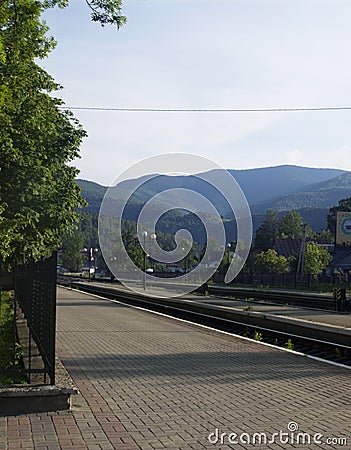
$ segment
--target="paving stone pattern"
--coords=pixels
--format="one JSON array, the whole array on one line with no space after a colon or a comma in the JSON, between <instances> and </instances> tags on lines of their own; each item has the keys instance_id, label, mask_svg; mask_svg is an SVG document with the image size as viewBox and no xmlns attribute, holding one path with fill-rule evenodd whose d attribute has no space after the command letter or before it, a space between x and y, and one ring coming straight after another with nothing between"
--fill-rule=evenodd
<instances>
[{"instance_id":1,"label":"paving stone pattern","mask_svg":"<svg viewBox=\"0 0 351 450\"><path fill-rule=\"evenodd\" d=\"M199 327L61 288L59 292L57 336L59 355L80 390L80 395L74 398L73 412L37 414L0 418L0 449L34 448L39 449L123 449L127 450L182 449L298 449L336 448L351 449L351 371L248 341L203 329ZM287 432L289 422L296 422L301 432L323 434L322 444L282 443L277 435L275 444L244 443L256 433L266 433L269 438L280 431ZM217 429L222 433L237 433L237 443L228 444L227 436L223 436L224 443L211 444L207 437ZM330 437L347 439L346 445L328 445L326 441Z\"/></svg>"}]
</instances>

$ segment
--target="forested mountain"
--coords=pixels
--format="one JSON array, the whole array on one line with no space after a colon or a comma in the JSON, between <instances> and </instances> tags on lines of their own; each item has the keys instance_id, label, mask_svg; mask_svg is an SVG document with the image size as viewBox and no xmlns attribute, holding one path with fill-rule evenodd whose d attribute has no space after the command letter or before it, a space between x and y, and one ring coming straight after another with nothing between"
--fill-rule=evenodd
<instances>
[{"instance_id":1,"label":"forested mountain","mask_svg":"<svg viewBox=\"0 0 351 450\"><path fill-rule=\"evenodd\" d=\"M345 171L334 169L323 169L309 168L290 165L242 170L228 170L240 186L244 193L250 206L255 205L255 211L264 212L275 200L292 193L310 190L310 185L312 190L321 183L328 181L345 173ZM137 204L143 204L155 195L168 189L179 188L186 188L202 194L214 204L223 216L230 217L229 206L217 190L201 179L195 176L175 176L155 175L152 179L142 178L123 181L118 186L119 195L125 190L135 189L139 184L140 186L133 195L130 203ZM211 174L216 182L216 174L221 181L222 172L213 170ZM298 208L311 206L309 204L301 204Z\"/></svg>"},{"instance_id":2,"label":"forested mountain","mask_svg":"<svg viewBox=\"0 0 351 450\"><path fill-rule=\"evenodd\" d=\"M328 208L332 205L337 204L340 199L348 197L351 197L351 173L347 172L330 180L324 181L326 182L311 185L299 192L295 192L281 198L273 203L267 204L269 207L278 211L284 211L303 208L321 207Z\"/></svg>"},{"instance_id":3,"label":"forested mountain","mask_svg":"<svg viewBox=\"0 0 351 450\"><path fill-rule=\"evenodd\" d=\"M88 202L88 205L83 208L87 211L98 213L99 211L101 202L105 194L107 187L106 187L94 182L80 179L77 179L76 182L81 187L82 191L82 195L84 199Z\"/></svg>"},{"instance_id":4,"label":"forested mountain","mask_svg":"<svg viewBox=\"0 0 351 450\"><path fill-rule=\"evenodd\" d=\"M317 231L326 227L326 217L329 207L338 203L339 199L351 196L351 172L334 169L321 169L286 165L282 166L243 170L229 170L236 180L245 194L253 214L255 226L260 223L260 219L267 209L274 209L278 211L298 210L306 221ZM140 179L126 180L119 184L113 200L117 202L121 201L123 193L139 185L141 186L133 193L126 209L124 219L136 220L142 205L156 194L172 188L186 188L200 193L207 198L214 204L221 215L229 220L233 218L228 203L218 191L207 183L195 176L175 176L157 175L150 180ZM96 183L83 180L77 180L83 191L83 197L90 203L85 209L92 212L98 213L101 202L107 188Z\"/></svg>"},{"instance_id":5,"label":"forested mountain","mask_svg":"<svg viewBox=\"0 0 351 450\"><path fill-rule=\"evenodd\" d=\"M245 170L229 170L241 187L247 198L249 204L252 205L265 201L271 201L291 193L305 189L308 185L324 182L345 173L345 171L334 169L328 169L310 168L291 165L284 165L280 166L262 168Z\"/></svg>"}]
</instances>

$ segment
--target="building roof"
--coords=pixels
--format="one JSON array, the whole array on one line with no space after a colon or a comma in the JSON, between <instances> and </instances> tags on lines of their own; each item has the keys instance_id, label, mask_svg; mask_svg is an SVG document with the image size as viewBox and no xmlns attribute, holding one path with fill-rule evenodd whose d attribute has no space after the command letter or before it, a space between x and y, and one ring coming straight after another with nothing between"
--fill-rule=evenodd
<instances>
[{"instance_id":1,"label":"building roof","mask_svg":"<svg viewBox=\"0 0 351 450\"><path fill-rule=\"evenodd\" d=\"M277 253L279 256L283 256L287 258L291 256L295 256L299 254L301 245L301 239L293 238L276 238L274 242L273 248Z\"/></svg>"}]
</instances>

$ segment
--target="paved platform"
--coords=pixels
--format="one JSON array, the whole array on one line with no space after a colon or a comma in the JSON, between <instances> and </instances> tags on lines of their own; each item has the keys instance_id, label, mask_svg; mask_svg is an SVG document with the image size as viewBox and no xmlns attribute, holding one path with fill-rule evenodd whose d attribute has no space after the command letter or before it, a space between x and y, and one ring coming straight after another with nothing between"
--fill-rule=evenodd
<instances>
[{"instance_id":1,"label":"paved platform","mask_svg":"<svg viewBox=\"0 0 351 450\"><path fill-rule=\"evenodd\" d=\"M146 449L293 449L351 449L351 371L256 343L211 331L189 324L125 306L75 291L59 288L57 337L59 355L82 393L74 399L73 412L33 414L0 418L0 449L32 448L37 449ZM264 438L273 442L264 445ZM299 432L305 433L303 442Z\"/></svg>"},{"instance_id":2,"label":"paved platform","mask_svg":"<svg viewBox=\"0 0 351 450\"><path fill-rule=\"evenodd\" d=\"M317 323L325 324L342 327L347 329L351 329L351 314L341 313L326 310L288 306L267 304L251 301L244 301L228 299L222 299L214 297L210 297L199 301L206 303L224 306L236 309L244 310L250 307L250 311L263 312L267 314L271 314L286 317L296 318Z\"/></svg>"},{"instance_id":3,"label":"paved platform","mask_svg":"<svg viewBox=\"0 0 351 450\"><path fill-rule=\"evenodd\" d=\"M185 299L212 305L218 305L240 310L242 311L250 307L250 311L287 317L296 318L317 323L336 326L351 330L351 314L337 312L325 310L273 304L269 304L262 302L252 301L236 300L228 298L222 298L215 296L204 296L197 294L189 294L184 297ZM111 283L93 283L92 281L91 285L96 285L97 287L101 287L105 285L116 290L128 290L122 285L118 285ZM148 289L152 294L157 295L157 290Z\"/></svg>"}]
</instances>

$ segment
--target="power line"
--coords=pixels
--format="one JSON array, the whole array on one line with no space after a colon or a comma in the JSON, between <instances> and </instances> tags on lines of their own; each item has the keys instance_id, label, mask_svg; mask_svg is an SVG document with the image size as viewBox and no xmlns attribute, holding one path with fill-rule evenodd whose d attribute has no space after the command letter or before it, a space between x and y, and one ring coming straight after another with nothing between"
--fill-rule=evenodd
<instances>
[{"instance_id":1,"label":"power line","mask_svg":"<svg viewBox=\"0 0 351 450\"><path fill-rule=\"evenodd\" d=\"M62 109L93 111L106 111L129 112L156 112L197 113L250 113L285 112L292 112L325 111L344 111L351 110L351 106L316 107L276 108L215 108L211 109L205 108L196 108L192 109L188 108L133 108L111 107L96 107L74 106L58 106Z\"/></svg>"}]
</instances>

